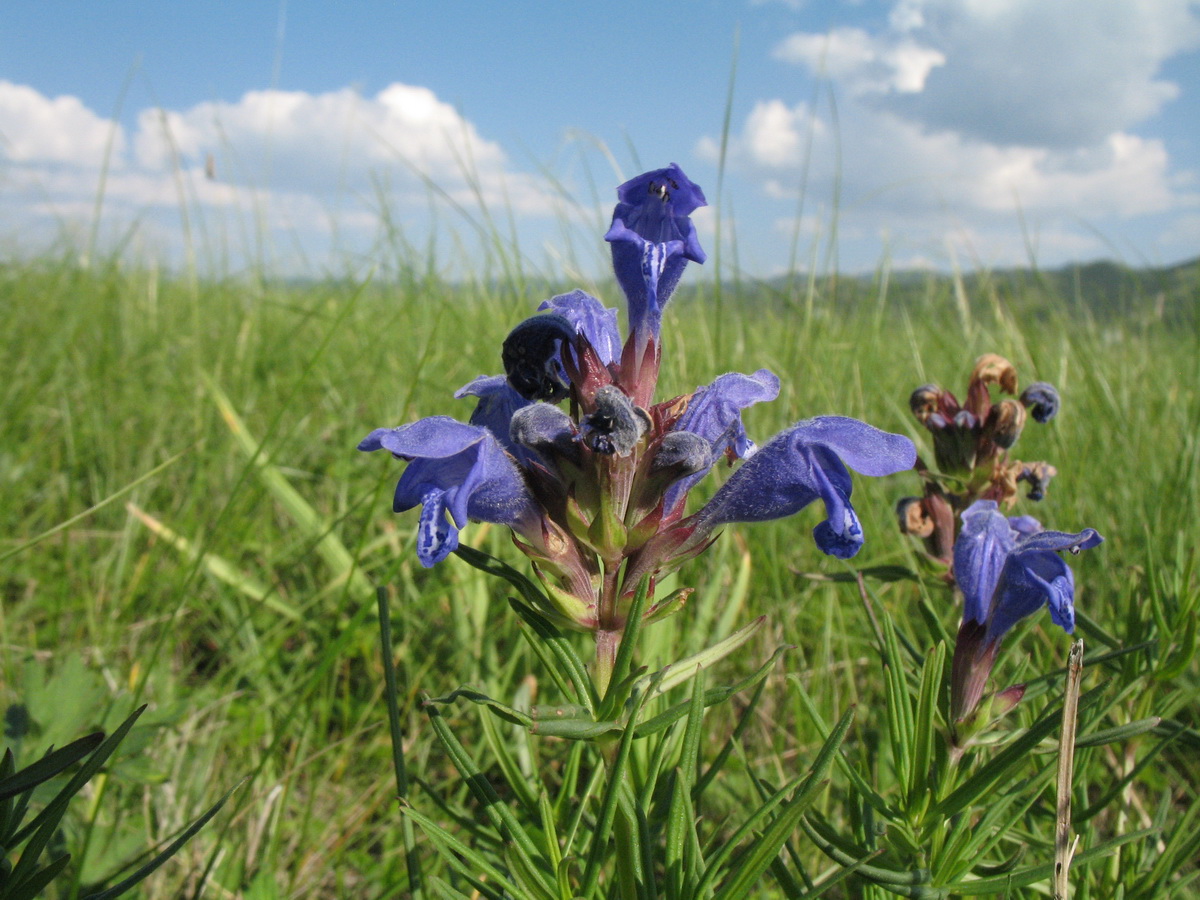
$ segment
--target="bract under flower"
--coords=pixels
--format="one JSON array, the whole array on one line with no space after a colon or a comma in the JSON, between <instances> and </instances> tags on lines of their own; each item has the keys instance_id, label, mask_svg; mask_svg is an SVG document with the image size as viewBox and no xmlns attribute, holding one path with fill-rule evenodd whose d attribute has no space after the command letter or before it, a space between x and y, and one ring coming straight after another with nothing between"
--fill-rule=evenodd
<instances>
[{"instance_id":1,"label":"bract under flower","mask_svg":"<svg viewBox=\"0 0 1200 900\"><path fill-rule=\"evenodd\" d=\"M506 454L489 430L440 416L427 418L402 427L375 429L357 447L364 452L385 449L409 463L397 486L393 509L398 513L422 504L416 551L422 564L428 568L447 557L458 545L458 532L470 518L506 525L521 533L540 537L540 512L513 460Z\"/></svg>"}]
</instances>

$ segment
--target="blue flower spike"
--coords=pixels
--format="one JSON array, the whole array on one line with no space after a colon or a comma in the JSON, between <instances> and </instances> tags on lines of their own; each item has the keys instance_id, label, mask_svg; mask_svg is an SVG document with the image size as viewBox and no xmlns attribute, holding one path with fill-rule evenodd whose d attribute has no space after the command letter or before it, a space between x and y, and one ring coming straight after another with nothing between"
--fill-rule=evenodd
<instances>
[{"instance_id":1,"label":"blue flower spike","mask_svg":"<svg viewBox=\"0 0 1200 900\"><path fill-rule=\"evenodd\" d=\"M615 311L579 289L552 297L510 332L499 351L504 375L478 376L454 395L477 400L468 425L442 416L372 432L359 446L363 451L386 450L408 464L396 487L395 511L421 506L416 552L423 566L435 565L458 548L460 530L472 519L509 526L517 546L529 556L546 592L546 612L558 623L596 635L596 684L606 685L638 583L647 576L652 600L656 582L713 542L721 525L787 517L820 499L826 514L813 533L823 552L846 559L863 544L862 527L851 505L851 470L871 477L911 468L917 455L910 440L844 417L825 417L799 422L758 449L743 418L748 408L779 396L780 380L765 368L750 374L728 373L686 395L655 404L654 393L661 359L662 313L687 263L705 260L690 215L706 202L702 191L675 165L643 174L623 184L608 234L616 276L628 302L628 332L622 341ZM688 494L722 460L739 466L707 505L688 516Z\"/></svg>"}]
</instances>

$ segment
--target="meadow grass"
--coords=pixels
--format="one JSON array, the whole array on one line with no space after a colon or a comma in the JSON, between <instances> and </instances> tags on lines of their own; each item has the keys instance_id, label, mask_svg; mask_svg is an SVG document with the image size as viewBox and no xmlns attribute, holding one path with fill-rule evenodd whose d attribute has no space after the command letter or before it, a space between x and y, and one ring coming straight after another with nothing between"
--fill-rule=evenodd
<instances>
[{"instance_id":1,"label":"meadow grass","mask_svg":"<svg viewBox=\"0 0 1200 900\"><path fill-rule=\"evenodd\" d=\"M552 289L514 278L453 285L417 268L395 281L166 278L155 270L44 259L0 265L0 309L7 336L0 353L0 701L24 704L36 727L19 748L27 759L96 727L111 727L141 701L152 705L103 781L94 783L61 839L75 855L63 895L109 879L169 838L245 777L226 810L143 888L145 897L227 897L405 896L408 888L388 735L373 586L386 586L394 619L402 723L414 805L430 814L471 805L417 702L469 683L514 704L557 701L500 589L456 558L425 571L412 552L416 516L389 513L398 464L353 450L370 428L470 410L450 394L478 374L500 371L499 343ZM1032 278L1022 291L983 279L956 293L952 281L933 278L899 289L799 280L796 292L751 282L681 291L667 310L661 398L691 390L723 372L772 368L784 383L779 400L748 411L747 428L760 441L799 418L836 412L911 436L926 457L930 446L906 407L911 389L930 380L960 392L976 356L993 351L1012 359L1025 382L1043 378L1060 388L1064 411L1051 426L1026 428L1020 455L1059 467L1045 502L1017 507L1060 529L1097 528L1107 543L1073 561L1089 654L1136 646L1139 650L1085 670L1085 690L1106 682L1104 714L1093 731L1160 715L1160 728L1129 740L1078 751L1076 809L1106 801L1079 829L1087 845L1145 827L1155 835L1079 872L1078 896L1161 896L1194 878L1200 762L1200 670L1194 652L1198 575L1200 368L1193 295L1166 317L1148 300L1122 319L1105 320ZM748 773L778 784L802 770L825 737L819 726L858 706L845 753L888 786L884 685L870 623L845 564L820 555L807 534L819 519L812 509L794 520L728 529L711 552L674 579L698 588L686 611L646 631L645 661L665 663L765 614L768 624L717 672L724 682L752 671L780 645L791 644L712 800L717 810L734 810L753 789ZM1028 725L1060 683L1070 641L1042 614L1010 636L994 682L1039 685L1010 717L1011 728ZM854 565L918 567L914 546L895 529L894 501L921 490L914 474L858 481L854 496L869 540ZM939 589L906 580L869 583L872 597L920 652L957 629L958 612ZM1054 829L1052 782L1011 840L1047 862ZM834 827L861 834L867 814L836 771L818 806ZM464 539L523 569L524 561L498 529L472 524ZM462 704L443 711L470 747L484 746L477 711ZM561 748L516 742L520 766L561 766ZM814 877L831 864L802 838L795 845ZM714 711L712 754L732 725L729 711ZM878 888L846 882L840 896L883 897ZM789 673L804 687L811 709L785 681ZM424 844L419 854L432 872L441 865ZM603 300L618 306L616 287L600 285Z\"/></svg>"}]
</instances>

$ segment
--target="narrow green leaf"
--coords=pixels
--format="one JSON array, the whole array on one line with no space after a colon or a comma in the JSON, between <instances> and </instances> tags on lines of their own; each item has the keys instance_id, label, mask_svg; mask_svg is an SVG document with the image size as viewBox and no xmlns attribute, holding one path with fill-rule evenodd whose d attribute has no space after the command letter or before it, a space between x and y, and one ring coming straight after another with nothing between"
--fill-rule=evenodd
<instances>
[{"instance_id":1,"label":"narrow green leaf","mask_svg":"<svg viewBox=\"0 0 1200 900\"><path fill-rule=\"evenodd\" d=\"M39 814L10 839L9 847L17 847L47 821L52 820L56 823L60 820L70 801L100 769L119 745L137 720L147 707L143 704L121 723L81 765L79 769ZM24 854L18 865L24 862Z\"/></svg>"},{"instance_id":2,"label":"narrow green leaf","mask_svg":"<svg viewBox=\"0 0 1200 900\"><path fill-rule=\"evenodd\" d=\"M921 687L918 695L916 715L913 724L914 739L908 788L909 806L924 806L932 794L929 775L937 732L936 720L938 693L942 686L946 652L946 644L939 642L927 656L922 672Z\"/></svg>"},{"instance_id":3,"label":"narrow green leaf","mask_svg":"<svg viewBox=\"0 0 1200 900\"><path fill-rule=\"evenodd\" d=\"M41 896L42 892L65 868L71 858L71 854L64 854L56 858L43 868L34 872L25 880L19 884L12 880L7 886L1 884L4 900L29 900Z\"/></svg>"},{"instance_id":4,"label":"narrow green leaf","mask_svg":"<svg viewBox=\"0 0 1200 900\"><path fill-rule=\"evenodd\" d=\"M586 705L594 713L598 705L598 700L589 674L586 667L567 638L532 606L521 603L514 599L510 599L510 604L513 608L537 635L559 663L556 667L573 685L577 700ZM519 578L524 578L509 567L503 566ZM459 550L467 549L460 546Z\"/></svg>"},{"instance_id":5,"label":"narrow green leaf","mask_svg":"<svg viewBox=\"0 0 1200 900\"><path fill-rule=\"evenodd\" d=\"M695 797L699 799L708 786L723 768L736 743L740 742L750 724L753 720L754 716L765 689L766 683L765 679L758 683L746 706L742 711L733 731L720 750L717 755L699 779L693 789Z\"/></svg>"},{"instance_id":6,"label":"narrow green leaf","mask_svg":"<svg viewBox=\"0 0 1200 900\"><path fill-rule=\"evenodd\" d=\"M1049 880L1053 875L1054 863L1047 864L990 878L967 879L945 886L947 891L969 896L1008 893L1013 889ZM1089 863L1109 856L1122 846L1158 834L1158 828L1149 828L1118 836L1097 846L1078 853L1072 860L1073 868L1085 867Z\"/></svg>"},{"instance_id":7,"label":"narrow green leaf","mask_svg":"<svg viewBox=\"0 0 1200 900\"><path fill-rule=\"evenodd\" d=\"M436 822L407 804L401 804L401 813L418 825L446 862L463 874L476 878L485 877L489 879L496 885L502 886L511 883L511 879L503 872L494 866L488 859L447 831Z\"/></svg>"},{"instance_id":8,"label":"narrow green leaf","mask_svg":"<svg viewBox=\"0 0 1200 900\"><path fill-rule=\"evenodd\" d=\"M785 645L777 649L767 661L755 672L746 678L732 685L706 690L704 696L704 706L709 707L724 701L734 694L756 685L763 680L775 665L780 656L792 647ZM642 738L660 731L687 715L691 705L690 700L671 707L662 713L638 724L635 729L637 738Z\"/></svg>"},{"instance_id":9,"label":"narrow green leaf","mask_svg":"<svg viewBox=\"0 0 1200 900\"><path fill-rule=\"evenodd\" d=\"M822 746L803 782L793 797L784 804L779 813L755 843L742 855L736 868L715 895L716 900L737 900L746 896L777 857L784 843L792 834L805 811L816 797L818 789L823 783L854 718L854 706L846 711ZM731 851L757 824L765 813L774 805L772 798L751 816L747 823L737 830L710 861L697 893L700 896Z\"/></svg>"},{"instance_id":10,"label":"narrow green leaf","mask_svg":"<svg viewBox=\"0 0 1200 900\"><path fill-rule=\"evenodd\" d=\"M691 699L688 710L687 721L680 753L679 769L684 780L684 785L689 791L693 788L698 775L700 747L703 736L703 725L705 705L704 672L698 672L693 682Z\"/></svg>"},{"instance_id":11,"label":"narrow green leaf","mask_svg":"<svg viewBox=\"0 0 1200 900\"><path fill-rule=\"evenodd\" d=\"M491 716L481 716L480 720L487 745L500 768L507 783L513 791L516 798L531 815L536 814L539 808L538 796L513 754L506 740L500 733L496 718Z\"/></svg>"},{"instance_id":12,"label":"narrow green leaf","mask_svg":"<svg viewBox=\"0 0 1200 900\"><path fill-rule=\"evenodd\" d=\"M538 869L532 862L539 852L537 846L501 799L492 785L453 733L435 704L426 702L424 706L432 727L470 791L483 808L484 813L500 833L507 837L516 853L521 857L527 872L537 879L541 888L548 893L552 893L552 875Z\"/></svg>"},{"instance_id":13,"label":"narrow green leaf","mask_svg":"<svg viewBox=\"0 0 1200 900\"><path fill-rule=\"evenodd\" d=\"M427 698L426 703L447 705L458 699L465 699L475 704L485 706L496 715L507 722L529 728L534 725L534 718L530 715L500 702L480 692L465 687L456 689L446 696L438 698Z\"/></svg>"},{"instance_id":14,"label":"narrow green leaf","mask_svg":"<svg viewBox=\"0 0 1200 900\"><path fill-rule=\"evenodd\" d=\"M993 758L936 805L933 811L935 815L946 817L957 814L974 802L1020 764L1040 742L1054 731L1061 724L1061 708L1055 708L1047 712L1023 734L1016 738ZM1107 685L1101 684L1081 696L1079 706L1080 713L1100 700Z\"/></svg>"},{"instance_id":15,"label":"narrow green leaf","mask_svg":"<svg viewBox=\"0 0 1200 900\"><path fill-rule=\"evenodd\" d=\"M621 783L626 775L635 729L628 727L623 731L616 755L607 769L607 782L601 803L600 815L595 825L579 896L586 899L593 896L598 885L601 863L610 839ZM639 712L646 699L648 691L636 693L632 699L633 707L629 720L636 721Z\"/></svg>"},{"instance_id":16,"label":"narrow green leaf","mask_svg":"<svg viewBox=\"0 0 1200 900\"><path fill-rule=\"evenodd\" d=\"M805 816L800 821L800 826L817 847L831 859L840 864L847 866L857 864L859 875L866 880L883 887L890 892L904 896L918 898L938 898L947 896L946 890L929 886L931 874L927 869L904 871L869 865L863 862L863 858L870 855L861 848L852 845L816 816Z\"/></svg>"},{"instance_id":17,"label":"narrow green leaf","mask_svg":"<svg viewBox=\"0 0 1200 900\"><path fill-rule=\"evenodd\" d=\"M94 750L104 739L103 732L96 732L80 738L57 750L52 750L40 759L8 777L0 780L0 799L6 799L29 790L59 774Z\"/></svg>"},{"instance_id":18,"label":"narrow green leaf","mask_svg":"<svg viewBox=\"0 0 1200 900\"><path fill-rule=\"evenodd\" d=\"M1127 740L1158 728L1162 722L1162 718L1156 716L1131 722L1118 726L1094 732L1077 738L1075 745L1077 748L1092 747Z\"/></svg>"},{"instance_id":19,"label":"narrow green leaf","mask_svg":"<svg viewBox=\"0 0 1200 900\"><path fill-rule=\"evenodd\" d=\"M1126 789L1153 761L1162 751L1178 737L1179 731L1163 736L1137 763L1133 768L1114 783L1108 786L1108 790L1095 802L1076 816L1079 821L1086 821L1108 808L1114 799L1122 794Z\"/></svg>"},{"instance_id":20,"label":"narrow green leaf","mask_svg":"<svg viewBox=\"0 0 1200 900\"><path fill-rule=\"evenodd\" d=\"M890 821L894 821L902 817L900 811L888 804L886 800L871 787L853 765L845 758L844 754L839 754L837 760L838 770L851 781L853 787L874 810ZM787 676L788 682L793 686L811 720L821 734L829 733L829 728L798 676L793 673Z\"/></svg>"},{"instance_id":21,"label":"narrow green leaf","mask_svg":"<svg viewBox=\"0 0 1200 900\"><path fill-rule=\"evenodd\" d=\"M658 696L685 682L694 676L698 670L706 669L727 656L744 644L762 627L766 620L766 616L760 616L749 624L723 640L700 652L665 667L658 672L644 676L638 683L637 688L642 691L655 676L661 678L653 695Z\"/></svg>"},{"instance_id":22,"label":"narrow green leaf","mask_svg":"<svg viewBox=\"0 0 1200 900\"><path fill-rule=\"evenodd\" d=\"M217 814L231 796L246 780L244 778L220 798L217 802L179 834L163 851L116 885L105 890L87 895L83 900L110 900L125 893L138 884L169 860L206 824Z\"/></svg>"}]
</instances>

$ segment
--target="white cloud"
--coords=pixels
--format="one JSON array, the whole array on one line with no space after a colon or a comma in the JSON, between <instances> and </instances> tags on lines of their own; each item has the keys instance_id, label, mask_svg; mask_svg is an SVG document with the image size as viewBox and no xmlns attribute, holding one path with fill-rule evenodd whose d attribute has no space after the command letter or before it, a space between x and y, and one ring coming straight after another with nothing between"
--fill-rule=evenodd
<instances>
[{"instance_id":1,"label":"white cloud","mask_svg":"<svg viewBox=\"0 0 1200 900\"><path fill-rule=\"evenodd\" d=\"M402 227L415 217L429 220L429 208L445 200L476 213L480 204L524 217L552 217L562 211L545 179L515 169L498 143L484 138L470 121L426 88L395 83L369 98L348 89L317 94L281 91L250 91L234 102L206 102L185 110L142 109L131 132L89 110L75 97L49 98L26 86L0 83L0 228L23 230L31 219L41 220L41 231L77 230L94 216L100 166L110 139L113 149L104 190L104 221L143 230L161 242L180 244L179 213L184 210L256 232L265 226L285 243L320 244L334 235L367 244L381 228L378 204L387 204Z\"/></svg>"},{"instance_id":2,"label":"white cloud","mask_svg":"<svg viewBox=\"0 0 1200 900\"><path fill-rule=\"evenodd\" d=\"M937 50L924 47L912 40L875 37L858 28L837 28L826 34L797 33L785 38L774 50L775 57L786 62L804 65L843 84L853 94L891 93L906 94L922 92L931 70L946 63L946 56Z\"/></svg>"},{"instance_id":3,"label":"white cloud","mask_svg":"<svg viewBox=\"0 0 1200 900\"><path fill-rule=\"evenodd\" d=\"M785 38L775 50L776 57L826 74L851 95L874 95L876 105L929 127L947 129L997 144L1067 147L1092 145L1116 131L1127 130L1153 115L1179 94L1179 86L1158 76L1164 60L1200 44L1200 10L1192 0L901 0L893 6L887 27L874 35L860 29L838 28L826 35L799 33Z\"/></svg>"},{"instance_id":4,"label":"white cloud","mask_svg":"<svg viewBox=\"0 0 1200 900\"><path fill-rule=\"evenodd\" d=\"M111 139L114 152L118 160L126 147L123 129L89 110L76 97L66 96L49 99L29 87L0 80L0 160L16 163L61 163L84 164L96 168L100 166L106 146Z\"/></svg>"},{"instance_id":5,"label":"white cloud","mask_svg":"<svg viewBox=\"0 0 1200 900\"><path fill-rule=\"evenodd\" d=\"M1169 218L1200 209L1195 173L1176 170L1162 140L1134 130L1182 90L1161 76L1163 62L1200 43L1200 2L1186 0L895 0L884 23L873 28L837 27L827 34L796 33L774 46L773 57L830 80L837 99L837 114L768 96L756 101L728 142L730 170L751 178L763 198L806 210L830 209L841 242L854 243L856 235L871 235L878 253L885 247L909 259L927 259L953 252L988 261L1025 262L1028 242L1055 259L1105 254L1104 234L1136 222L1153 241L1150 217ZM1160 232L1181 256L1187 253L1177 230ZM714 161L715 140L699 141L697 155Z\"/></svg>"}]
</instances>

